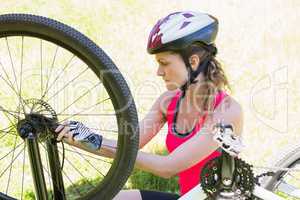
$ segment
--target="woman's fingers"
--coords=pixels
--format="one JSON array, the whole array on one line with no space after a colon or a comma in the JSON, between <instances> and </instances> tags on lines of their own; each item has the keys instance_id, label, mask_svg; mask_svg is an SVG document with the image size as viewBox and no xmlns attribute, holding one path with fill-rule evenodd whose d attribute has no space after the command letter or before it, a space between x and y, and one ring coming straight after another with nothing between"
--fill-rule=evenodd
<instances>
[{"instance_id":1,"label":"woman's fingers","mask_svg":"<svg viewBox=\"0 0 300 200\"><path fill-rule=\"evenodd\" d=\"M60 141L64 138L64 137L69 138L70 127L68 126L69 122L67 121L64 122L64 123L60 125L56 128L55 132L59 133L57 137L57 140Z\"/></svg>"},{"instance_id":2,"label":"woman's fingers","mask_svg":"<svg viewBox=\"0 0 300 200\"><path fill-rule=\"evenodd\" d=\"M68 134L67 138L66 138L68 143L70 143L74 142L73 137L74 131L69 131Z\"/></svg>"},{"instance_id":3,"label":"woman's fingers","mask_svg":"<svg viewBox=\"0 0 300 200\"><path fill-rule=\"evenodd\" d=\"M64 127L69 125L69 121L64 121L63 123L58 126L55 130L56 133L57 131L57 133L61 131Z\"/></svg>"},{"instance_id":4,"label":"woman's fingers","mask_svg":"<svg viewBox=\"0 0 300 200\"><path fill-rule=\"evenodd\" d=\"M57 127L55 130L56 133L60 132L65 126L66 125L62 125L62 124L58 126Z\"/></svg>"}]
</instances>

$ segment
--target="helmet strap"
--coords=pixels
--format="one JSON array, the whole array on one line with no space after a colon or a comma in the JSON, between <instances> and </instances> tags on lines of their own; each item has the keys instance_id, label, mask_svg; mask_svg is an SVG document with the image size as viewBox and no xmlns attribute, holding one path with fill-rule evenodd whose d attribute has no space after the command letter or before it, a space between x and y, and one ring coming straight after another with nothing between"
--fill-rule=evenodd
<instances>
[{"instance_id":1,"label":"helmet strap","mask_svg":"<svg viewBox=\"0 0 300 200\"><path fill-rule=\"evenodd\" d=\"M211 59L213 55L209 54L199 65L195 71L194 72L190 64L188 56L187 57L184 53L180 53L187 68L188 72L188 79L185 84L183 84L180 88L182 91L183 92L182 97L184 97L186 93L186 91L191 84L194 84L198 82L199 81L195 80L198 75L202 72L204 72L205 75L207 72L208 65L211 60Z\"/></svg>"}]
</instances>

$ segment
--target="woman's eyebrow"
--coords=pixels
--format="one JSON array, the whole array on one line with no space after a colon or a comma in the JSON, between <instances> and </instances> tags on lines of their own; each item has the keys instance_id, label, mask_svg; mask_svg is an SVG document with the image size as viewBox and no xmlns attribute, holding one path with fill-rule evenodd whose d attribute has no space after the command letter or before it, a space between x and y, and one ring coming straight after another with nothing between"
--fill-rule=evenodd
<instances>
[{"instance_id":1,"label":"woman's eyebrow","mask_svg":"<svg viewBox=\"0 0 300 200\"><path fill-rule=\"evenodd\" d=\"M166 62L168 61L162 58L160 58L156 60L159 62Z\"/></svg>"}]
</instances>

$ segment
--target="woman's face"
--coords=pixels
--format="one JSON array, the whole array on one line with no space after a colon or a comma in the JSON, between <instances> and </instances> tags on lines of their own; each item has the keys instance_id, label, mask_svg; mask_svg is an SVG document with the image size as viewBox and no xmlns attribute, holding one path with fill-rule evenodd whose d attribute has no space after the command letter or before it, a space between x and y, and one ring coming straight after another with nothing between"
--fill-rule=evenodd
<instances>
[{"instance_id":1,"label":"woman's face","mask_svg":"<svg viewBox=\"0 0 300 200\"><path fill-rule=\"evenodd\" d=\"M174 53L167 51L169 52L163 52L155 54L155 58L158 63L157 75L163 77L161 78L165 81L166 87L169 90L174 90L178 88L184 84L187 81L188 73L184 62L179 54Z\"/></svg>"}]
</instances>

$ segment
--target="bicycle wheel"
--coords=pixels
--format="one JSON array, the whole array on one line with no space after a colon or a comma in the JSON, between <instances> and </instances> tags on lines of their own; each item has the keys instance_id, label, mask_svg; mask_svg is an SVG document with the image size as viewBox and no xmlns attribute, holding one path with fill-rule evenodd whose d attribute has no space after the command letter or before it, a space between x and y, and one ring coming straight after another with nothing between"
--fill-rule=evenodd
<instances>
[{"instance_id":1,"label":"bicycle wheel","mask_svg":"<svg viewBox=\"0 0 300 200\"><path fill-rule=\"evenodd\" d=\"M295 169L298 169L294 171L282 171L276 172L274 176L273 177L264 179L263 184L265 188L281 195L288 199L300 199L300 145L298 144L293 146L292 147L292 148L283 153L278 160L272 162L272 166L283 168L288 168L292 170Z\"/></svg>"},{"instance_id":2,"label":"bicycle wheel","mask_svg":"<svg viewBox=\"0 0 300 200\"><path fill-rule=\"evenodd\" d=\"M113 62L98 46L85 36L74 29L57 21L39 16L23 14L0 15L0 139L0 199L111 199L124 185L133 168L137 153L139 136L137 113L133 99L125 80ZM48 125L44 123L46 119L56 123L69 119L80 121L99 132L105 137L117 140L117 152L114 159L100 157L69 145L55 142L55 136ZM22 132L25 125L32 132Z\"/></svg>"}]
</instances>

